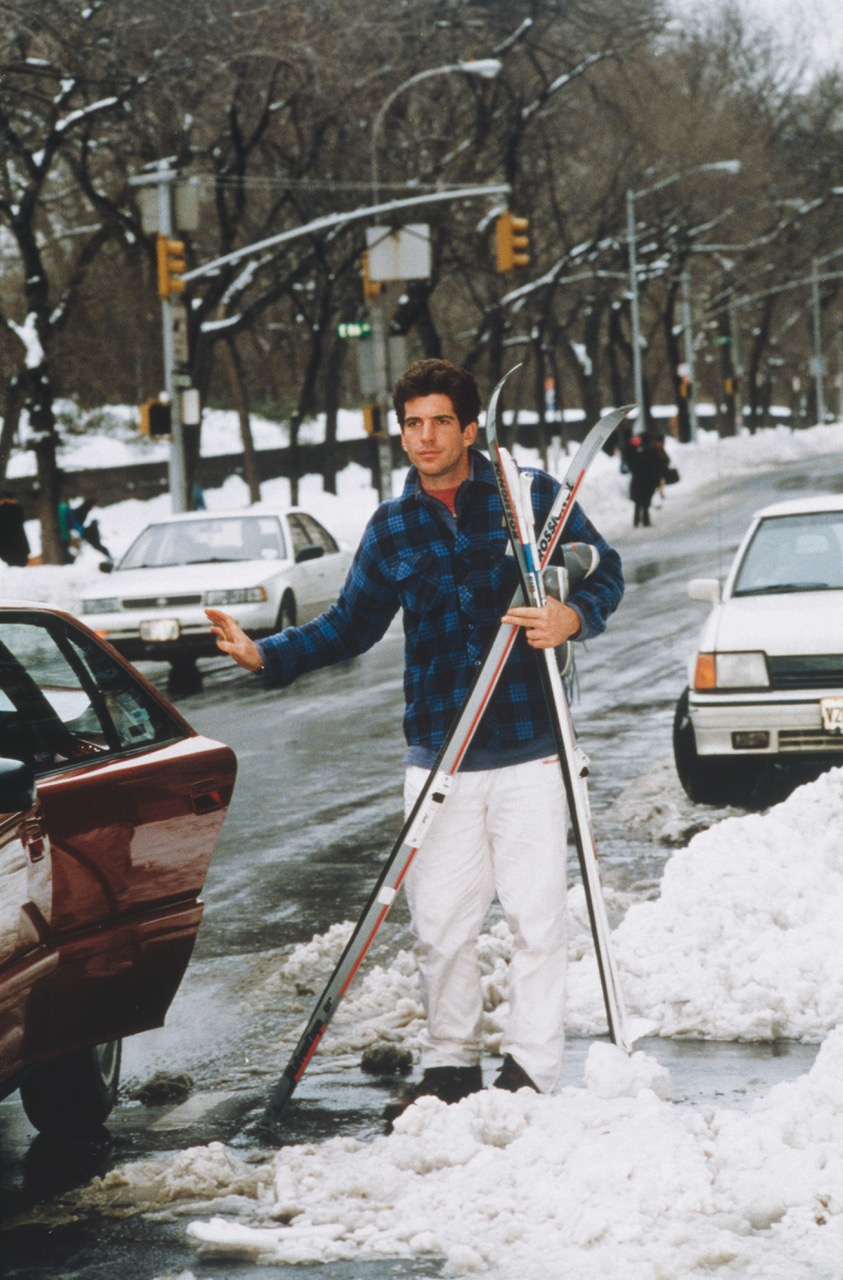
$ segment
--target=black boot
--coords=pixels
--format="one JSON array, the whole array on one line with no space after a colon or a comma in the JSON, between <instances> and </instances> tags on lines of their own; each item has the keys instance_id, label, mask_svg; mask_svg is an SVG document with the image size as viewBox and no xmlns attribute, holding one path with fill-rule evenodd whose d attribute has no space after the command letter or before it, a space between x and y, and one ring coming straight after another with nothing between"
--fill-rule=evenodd
<instances>
[{"instance_id":1,"label":"black boot","mask_svg":"<svg viewBox=\"0 0 843 1280\"><path fill-rule=\"evenodd\" d=\"M422 1079L410 1085L402 1095L384 1108L383 1116L390 1124L421 1096L434 1096L448 1104L457 1102L473 1093L480 1091L483 1087L481 1067L478 1065L469 1067L448 1066L425 1069Z\"/></svg>"},{"instance_id":2,"label":"black boot","mask_svg":"<svg viewBox=\"0 0 843 1280\"><path fill-rule=\"evenodd\" d=\"M539 1093L538 1087L511 1055L506 1054L500 1071L493 1083L493 1087L511 1092L516 1092L523 1088L528 1088Z\"/></svg>"}]
</instances>

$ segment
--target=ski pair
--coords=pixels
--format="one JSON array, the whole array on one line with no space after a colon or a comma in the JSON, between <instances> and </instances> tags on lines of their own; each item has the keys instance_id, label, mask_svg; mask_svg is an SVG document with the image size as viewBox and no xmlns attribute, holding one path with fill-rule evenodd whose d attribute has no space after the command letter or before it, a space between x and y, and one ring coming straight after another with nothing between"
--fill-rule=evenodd
<instances>
[{"instance_id":1,"label":"ski pair","mask_svg":"<svg viewBox=\"0 0 843 1280\"><path fill-rule=\"evenodd\" d=\"M261 1123L268 1130L274 1129L388 912L411 863L441 807L491 697L518 632L517 627L501 625L477 673L464 702L442 746L427 781L390 852L370 896L334 970L315 1005L304 1030L280 1078L272 1090ZM604 416L590 431L572 459L537 543L536 555L543 568L559 543L576 496L590 463L622 421L629 409L618 409ZM523 603L524 596L520 587L511 603Z\"/></svg>"},{"instance_id":2,"label":"ski pair","mask_svg":"<svg viewBox=\"0 0 843 1280\"><path fill-rule=\"evenodd\" d=\"M553 649L547 648L537 653L541 678L568 801L569 814L579 861L611 1040L628 1054L632 1047L602 890L581 754L578 750L566 694ZM532 477L521 471L499 439L501 392L508 374L498 384L492 395L486 417L486 434L492 463L523 593L530 606L539 608L546 606L547 598L530 497Z\"/></svg>"}]
</instances>

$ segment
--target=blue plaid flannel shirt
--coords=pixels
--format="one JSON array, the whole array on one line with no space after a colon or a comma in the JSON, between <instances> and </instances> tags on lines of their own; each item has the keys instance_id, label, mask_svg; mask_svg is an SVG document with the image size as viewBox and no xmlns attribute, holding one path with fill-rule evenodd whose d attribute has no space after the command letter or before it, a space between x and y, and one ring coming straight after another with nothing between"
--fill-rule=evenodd
<instances>
[{"instance_id":1,"label":"blue plaid flannel shirt","mask_svg":"<svg viewBox=\"0 0 843 1280\"><path fill-rule=\"evenodd\" d=\"M442 503L422 490L415 467L410 469L402 496L380 504L369 522L337 601L315 620L258 642L269 680L285 686L304 673L361 655L383 636L399 609L403 609L405 640L405 732L410 762L430 764L443 742L517 588L517 574L491 465L481 453L471 450L472 472L456 495L456 522ZM487 766L490 758L506 763L532 758L531 743L541 756L548 752L548 721L536 655L521 635L512 649L464 765L471 768L471 752ZM621 598L624 584L620 559L575 503L562 540L592 543L600 551L600 566L567 601L581 618L580 640L599 635ZM543 471L533 471L532 500L537 529L540 533L560 485ZM561 548L557 548L552 561L562 563Z\"/></svg>"}]
</instances>

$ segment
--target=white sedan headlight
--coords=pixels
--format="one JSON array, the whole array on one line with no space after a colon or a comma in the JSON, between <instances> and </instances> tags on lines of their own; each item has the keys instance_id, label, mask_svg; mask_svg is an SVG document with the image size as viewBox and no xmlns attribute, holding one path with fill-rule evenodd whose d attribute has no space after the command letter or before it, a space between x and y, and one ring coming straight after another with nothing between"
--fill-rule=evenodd
<instances>
[{"instance_id":1,"label":"white sedan headlight","mask_svg":"<svg viewBox=\"0 0 843 1280\"><path fill-rule=\"evenodd\" d=\"M120 602L118 598L99 598L95 599L82 600L82 614L90 614L109 613L118 611L120 606Z\"/></svg>"},{"instance_id":2,"label":"white sedan headlight","mask_svg":"<svg viewBox=\"0 0 843 1280\"><path fill-rule=\"evenodd\" d=\"M716 654L716 687L723 688L770 687L765 654L760 651L748 651L746 652L725 652Z\"/></svg>"},{"instance_id":3,"label":"white sedan headlight","mask_svg":"<svg viewBox=\"0 0 843 1280\"><path fill-rule=\"evenodd\" d=\"M259 603L267 600L267 590L262 586L255 587L213 590L206 593L206 605L214 607L227 606L250 603Z\"/></svg>"}]
</instances>

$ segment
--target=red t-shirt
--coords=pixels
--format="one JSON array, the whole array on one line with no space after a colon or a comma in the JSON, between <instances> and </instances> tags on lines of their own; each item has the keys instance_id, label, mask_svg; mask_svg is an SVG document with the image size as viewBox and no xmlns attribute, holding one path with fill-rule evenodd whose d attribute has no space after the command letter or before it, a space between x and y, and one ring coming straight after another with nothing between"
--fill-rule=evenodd
<instances>
[{"instance_id":1,"label":"red t-shirt","mask_svg":"<svg viewBox=\"0 0 843 1280\"><path fill-rule=\"evenodd\" d=\"M454 517L456 515L455 504L456 495L461 485L457 485L451 488L433 490L423 486L425 492L430 496L443 503Z\"/></svg>"}]
</instances>

